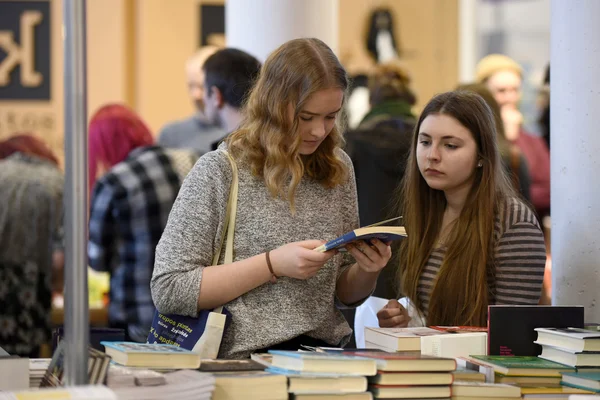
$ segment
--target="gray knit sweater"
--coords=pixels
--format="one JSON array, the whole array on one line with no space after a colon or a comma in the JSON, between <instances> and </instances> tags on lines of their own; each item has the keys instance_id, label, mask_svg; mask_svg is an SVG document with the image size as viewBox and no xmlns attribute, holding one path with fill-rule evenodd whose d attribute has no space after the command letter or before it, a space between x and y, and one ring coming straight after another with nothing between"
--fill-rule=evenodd
<instances>
[{"instance_id":1,"label":"gray knit sweater","mask_svg":"<svg viewBox=\"0 0 600 400\"><path fill-rule=\"evenodd\" d=\"M203 270L210 265L224 226L224 219L232 176L231 166L220 145L219 150L208 153L201 157L184 182L169 217L168 223L156 250L156 259L151 285L153 300L159 312L195 316ZM343 316L336 307L336 282L342 271L355 261L347 254L337 254L312 278L305 280L282 277L274 284L266 283L224 305L232 313L232 321L225 333L219 354L219 358L247 358L255 350L265 348L304 334L334 345L347 342L351 331ZM254 177L245 163L238 161L239 177L239 189L234 244L234 261L245 259L291 242L313 239L330 240L358 226L357 200L354 175L350 158L341 149L339 155L350 172L348 182L328 190L318 183L307 178L303 178L296 192L296 212L293 216L288 202L271 197L262 179Z\"/></svg>"}]
</instances>

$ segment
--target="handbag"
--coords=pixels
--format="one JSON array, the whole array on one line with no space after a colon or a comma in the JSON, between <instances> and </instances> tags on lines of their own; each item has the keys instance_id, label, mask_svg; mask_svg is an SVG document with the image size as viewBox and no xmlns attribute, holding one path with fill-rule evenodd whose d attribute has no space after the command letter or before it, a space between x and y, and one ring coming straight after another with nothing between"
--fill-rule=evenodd
<instances>
[{"instance_id":1,"label":"handbag","mask_svg":"<svg viewBox=\"0 0 600 400\"><path fill-rule=\"evenodd\" d=\"M197 316L193 317L171 314L165 314L155 311L147 343L172 344L200 354L201 358L208 359L213 359L217 358L224 331L228 322L231 318L231 314L222 306L210 310L200 310ZM232 181L228 201L223 232L219 241L219 247L213 256L212 265L217 265L225 242L225 251L224 264L233 263L233 246L238 194L238 171L235 161L228 152L224 151L228 158L232 168Z\"/></svg>"}]
</instances>

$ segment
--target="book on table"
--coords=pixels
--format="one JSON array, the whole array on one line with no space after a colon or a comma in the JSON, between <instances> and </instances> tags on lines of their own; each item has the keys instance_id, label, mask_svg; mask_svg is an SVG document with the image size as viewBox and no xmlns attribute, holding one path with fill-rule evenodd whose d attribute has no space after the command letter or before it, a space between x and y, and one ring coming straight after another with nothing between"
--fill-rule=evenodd
<instances>
[{"instance_id":1,"label":"book on table","mask_svg":"<svg viewBox=\"0 0 600 400\"><path fill-rule=\"evenodd\" d=\"M107 342L103 341L100 343L106 347L105 351L116 363L127 366L134 366L151 368L180 369L196 369L200 367L201 362L200 355L183 348L167 344L154 344L130 342Z\"/></svg>"},{"instance_id":2,"label":"book on table","mask_svg":"<svg viewBox=\"0 0 600 400\"><path fill-rule=\"evenodd\" d=\"M551 346L543 345L541 355L538 357L573 367L600 367L600 352L578 352L571 350Z\"/></svg>"},{"instance_id":3,"label":"book on table","mask_svg":"<svg viewBox=\"0 0 600 400\"><path fill-rule=\"evenodd\" d=\"M450 372L397 372L379 371L376 376L368 378L369 383L373 384L384 385L450 385L454 382L454 375Z\"/></svg>"},{"instance_id":4,"label":"book on table","mask_svg":"<svg viewBox=\"0 0 600 400\"><path fill-rule=\"evenodd\" d=\"M478 382L455 382L452 386L452 396L461 396L477 398L485 398L489 397L493 398L498 397L517 398L521 398L521 389L516 386L506 384Z\"/></svg>"},{"instance_id":5,"label":"book on table","mask_svg":"<svg viewBox=\"0 0 600 400\"><path fill-rule=\"evenodd\" d=\"M569 395L578 394L592 394L593 392L589 390L585 390L566 386L540 387L521 387L521 393L524 397L524 398L544 395L551 396L566 396L564 398Z\"/></svg>"},{"instance_id":6,"label":"book on table","mask_svg":"<svg viewBox=\"0 0 600 400\"><path fill-rule=\"evenodd\" d=\"M576 352L584 352L588 351L593 352L600 352L600 332L596 332L584 329L568 327L569 328L545 328L542 327L534 329L537 333L537 340L534 342L540 345L545 345L559 347L565 349L572 350Z\"/></svg>"},{"instance_id":7,"label":"book on table","mask_svg":"<svg viewBox=\"0 0 600 400\"><path fill-rule=\"evenodd\" d=\"M361 240L365 241L369 241L372 239L378 239L384 242L391 242L406 237L406 231L403 226L383 225L400 219L403 217L397 217L371 225L355 229L327 242L321 246L317 247L315 250L320 252L324 252L336 249L343 249L347 244Z\"/></svg>"},{"instance_id":8,"label":"book on table","mask_svg":"<svg viewBox=\"0 0 600 400\"><path fill-rule=\"evenodd\" d=\"M600 372L595 372L591 373L587 372L570 372L562 374L562 383L569 386L586 390L592 390L590 391L600 392Z\"/></svg>"},{"instance_id":9,"label":"book on table","mask_svg":"<svg viewBox=\"0 0 600 400\"><path fill-rule=\"evenodd\" d=\"M425 336L442 335L450 335L450 333L427 327L390 328L365 327L365 342L376 345L381 348L388 349L392 351L412 351L419 352L421 349L421 338Z\"/></svg>"},{"instance_id":10,"label":"book on table","mask_svg":"<svg viewBox=\"0 0 600 400\"><path fill-rule=\"evenodd\" d=\"M478 370L470 369L459 365L459 360L457 357L457 370L450 372L453 376L454 381L480 382L486 382L486 375Z\"/></svg>"},{"instance_id":11,"label":"book on table","mask_svg":"<svg viewBox=\"0 0 600 400\"><path fill-rule=\"evenodd\" d=\"M515 305L489 305L488 310L488 355L509 356L538 356L541 352L541 347L535 343L536 335L535 328L551 327L558 328L574 327L583 328L584 324L584 306L537 306Z\"/></svg>"},{"instance_id":12,"label":"book on table","mask_svg":"<svg viewBox=\"0 0 600 400\"><path fill-rule=\"evenodd\" d=\"M270 367L265 371L274 374L287 376L289 384L288 391L295 394L334 394L355 393L366 392L368 384L367 377L360 375L306 372Z\"/></svg>"},{"instance_id":13,"label":"book on table","mask_svg":"<svg viewBox=\"0 0 600 400\"><path fill-rule=\"evenodd\" d=\"M264 371L248 371L246 372L215 372L211 374L215 377L215 387L212 400L249 400L253 399L288 400L287 376L274 374Z\"/></svg>"},{"instance_id":14,"label":"book on table","mask_svg":"<svg viewBox=\"0 0 600 400\"><path fill-rule=\"evenodd\" d=\"M368 376L374 376L377 372L377 364L375 360L361 357L328 353L304 352L277 350L269 350L269 353L272 357L271 362L271 366L278 368L298 371L309 372L344 373Z\"/></svg>"},{"instance_id":15,"label":"book on table","mask_svg":"<svg viewBox=\"0 0 600 400\"><path fill-rule=\"evenodd\" d=\"M394 386L370 385L369 389L377 399L382 398L425 398L440 397L442 398L451 396L451 386Z\"/></svg>"},{"instance_id":16,"label":"book on table","mask_svg":"<svg viewBox=\"0 0 600 400\"><path fill-rule=\"evenodd\" d=\"M393 372L448 372L456 370L456 360L452 358L447 358L437 357L410 352L398 352L394 353L374 352L362 352L358 353L348 352L344 352L343 354L352 356L363 357L375 360L377 364L378 371Z\"/></svg>"},{"instance_id":17,"label":"book on table","mask_svg":"<svg viewBox=\"0 0 600 400\"><path fill-rule=\"evenodd\" d=\"M371 400L374 398L370 392L364 392L362 393L357 393L335 394L290 394L290 400ZM435 400L434 398L429 400Z\"/></svg>"},{"instance_id":18,"label":"book on table","mask_svg":"<svg viewBox=\"0 0 600 400\"><path fill-rule=\"evenodd\" d=\"M538 357L530 356L492 356L472 355L470 358L482 364L492 367L495 372L509 376L541 376L560 377L563 372L571 372L575 370L574 368L561 364L543 359Z\"/></svg>"}]
</instances>

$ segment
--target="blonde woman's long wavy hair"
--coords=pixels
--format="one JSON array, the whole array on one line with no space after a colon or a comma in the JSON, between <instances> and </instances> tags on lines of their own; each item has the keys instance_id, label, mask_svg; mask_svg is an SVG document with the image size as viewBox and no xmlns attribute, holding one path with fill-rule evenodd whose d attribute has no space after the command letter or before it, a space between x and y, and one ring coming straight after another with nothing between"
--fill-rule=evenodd
<instances>
[{"instance_id":1,"label":"blonde woman's long wavy hair","mask_svg":"<svg viewBox=\"0 0 600 400\"><path fill-rule=\"evenodd\" d=\"M444 211L447 205L444 192L430 188L420 173L417 163L416 152L420 127L425 118L433 114L444 114L452 117L471 132L477 145L478 159L482 161L482 167L476 169L473 185L460 215L452 227L445 242L446 252L439 271L432 287L427 316L427 325L462 325L485 326L490 295L490 284L495 278L494 250L496 242L494 231L497 215L502 218L507 199L516 195L505 170L502 166L496 138L496 127L492 112L481 96L470 91L456 91L437 95L425 107L415 128L406 172L400 192L400 206L408 237L401 243L401 251L399 277L404 295L409 297L419 309L423 309L418 296L419 281L426 263L436 245L441 228Z\"/></svg>"},{"instance_id":2,"label":"blonde woman's long wavy hair","mask_svg":"<svg viewBox=\"0 0 600 400\"><path fill-rule=\"evenodd\" d=\"M326 89L337 88L343 91L345 100L348 86L348 80L346 72L331 49L319 39L309 38L288 41L273 52L267 59L254 86L249 95L244 107L244 120L239 129L228 136L226 142L230 151L234 157L246 160L249 164L253 175L263 178L268 189L272 196L287 199L293 212L295 191L304 175L317 181L326 187L333 187L347 180L349 175L346 166L336 154L336 149L343 146L342 131L338 120L330 133L313 154L304 156L298 154L302 139L298 133L298 115L308 100L315 92ZM290 104L293 109L293 117L290 121L289 110Z\"/></svg>"}]
</instances>

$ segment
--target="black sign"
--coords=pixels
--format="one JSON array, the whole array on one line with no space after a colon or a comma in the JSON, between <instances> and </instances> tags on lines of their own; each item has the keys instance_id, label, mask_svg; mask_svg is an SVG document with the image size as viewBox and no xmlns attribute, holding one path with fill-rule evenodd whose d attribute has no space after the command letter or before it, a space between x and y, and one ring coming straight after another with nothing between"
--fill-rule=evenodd
<instances>
[{"instance_id":1,"label":"black sign","mask_svg":"<svg viewBox=\"0 0 600 400\"><path fill-rule=\"evenodd\" d=\"M221 5L206 5L202 4L199 9L200 11L200 40L199 47L210 45L209 41L210 35L225 35L225 6Z\"/></svg>"},{"instance_id":2,"label":"black sign","mask_svg":"<svg viewBox=\"0 0 600 400\"><path fill-rule=\"evenodd\" d=\"M50 100L50 64L51 60L50 35L50 1L0 1L0 100Z\"/></svg>"}]
</instances>

